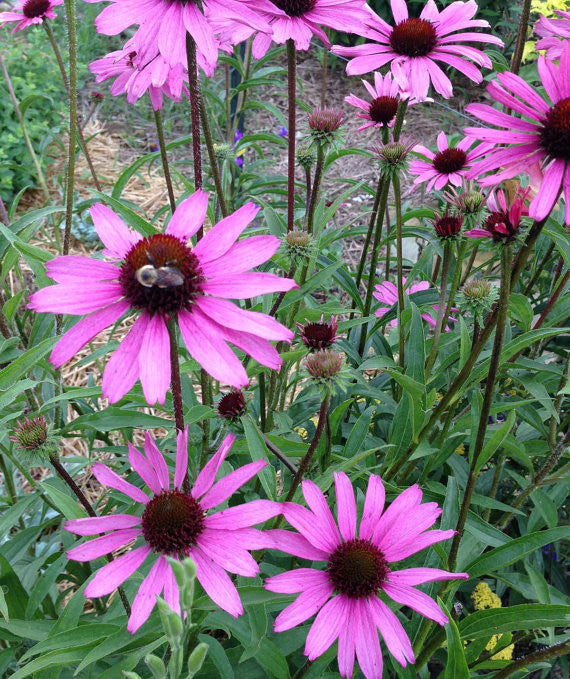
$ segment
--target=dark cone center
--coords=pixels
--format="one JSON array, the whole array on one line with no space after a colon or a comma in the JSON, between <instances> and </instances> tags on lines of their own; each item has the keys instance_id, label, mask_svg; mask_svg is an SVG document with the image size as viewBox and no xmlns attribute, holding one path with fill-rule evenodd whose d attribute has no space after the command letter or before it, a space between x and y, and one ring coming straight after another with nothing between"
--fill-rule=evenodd
<instances>
[{"instance_id":1,"label":"dark cone center","mask_svg":"<svg viewBox=\"0 0 570 679\"><path fill-rule=\"evenodd\" d=\"M437 35L434 27L431 22L423 19L415 18L408 18L395 26L389 38L390 45L394 51L398 54L410 57L415 57L426 56L434 49L437 44Z\"/></svg>"},{"instance_id":2,"label":"dark cone center","mask_svg":"<svg viewBox=\"0 0 570 679\"><path fill-rule=\"evenodd\" d=\"M553 158L560 159L570 162L570 96L556 103L546 114L541 131L540 136L542 148Z\"/></svg>"},{"instance_id":3,"label":"dark cone center","mask_svg":"<svg viewBox=\"0 0 570 679\"><path fill-rule=\"evenodd\" d=\"M438 153L433 160L433 166L439 173L446 174L450 174L462 170L465 166L467 159L467 154L460 149L454 148L449 148Z\"/></svg>"},{"instance_id":4,"label":"dark cone center","mask_svg":"<svg viewBox=\"0 0 570 679\"><path fill-rule=\"evenodd\" d=\"M40 17L43 17L49 9L50 5L49 0L27 0L23 6L22 11L25 17L29 19Z\"/></svg>"},{"instance_id":5,"label":"dark cone center","mask_svg":"<svg viewBox=\"0 0 570 679\"><path fill-rule=\"evenodd\" d=\"M147 504L142 517L142 529L144 538L154 551L166 554L178 554L185 553L194 544L204 528L204 513L198 502L190 495L177 490L164 490Z\"/></svg>"},{"instance_id":6,"label":"dark cone center","mask_svg":"<svg viewBox=\"0 0 570 679\"><path fill-rule=\"evenodd\" d=\"M227 419L236 419L245 413L247 408L243 392L239 391L233 391L223 396L218 404L218 413L220 417Z\"/></svg>"},{"instance_id":7,"label":"dark cone center","mask_svg":"<svg viewBox=\"0 0 570 679\"><path fill-rule=\"evenodd\" d=\"M183 310L190 310L192 303L202 292L202 284L204 280L198 258L179 238L165 234L158 234L139 241L128 253L122 266L119 278L125 298L133 308L147 310L151 316L158 313L164 316Z\"/></svg>"},{"instance_id":8,"label":"dark cone center","mask_svg":"<svg viewBox=\"0 0 570 679\"><path fill-rule=\"evenodd\" d=\"M316 0L271 0L274 4L291 17L300 17L314 8Z\"/></svg>"},{"instance_id":9,"label":"dark cone center","mask_svg":"<svg viewBox=\"0 0 570 679\"><path fill-rule=\"evenodd\" d=\"M382 96L377 98L370 104L369 111L370 118L376 123L381 124L387 124L392 121L397 112L398 106L398 100L396 97Z\"/></svg>"},{"instance_id":10,"label":"dark cone center","mask_svg":"<svg viewBox=\"0 0 570 679\"><path fill-rule=\"evenodd\" d=\"M365 598L376 593L386 580L390 571L386 560L382 552L369 541L361 539L354 539L340 545L330 557L327 568L330 580L337 592L352 598Z\"/></svg>"},{"instance_id":11,"label":"dark cone center","mask_svg":"<svg viewBox=\"0 0 570 679\"><path fill-rule=\"evenodd\" d=\"M517 235L519 230L518 225L513 225L510 220L507 212L492 212L486 219L483 226L493 237L494 241L510 241ZM508 233L504 232L505 228Z\"/></svg>"},{"instance_id":12,"label":"dark cone center","mask_svg":"<svg viewBox=\"0 0 570 679\"><path fill-rule=\"evenodd\" d=\"M456 236L460 233L462 225L462 219L459 217L450 215L446 216L444 215L435 221L434 226L437 235L444 238Z\"/></svg>"},{"instance_id":13,"label":"dark cone center","mask_svg":"<svg viewBox=\"0 0 570 679\"><path fill-rule=\"evenodd\" d=\"M324 349L335 343L336 323L334 328L328 323L316 323L308 323L302 328L301 337L307 346L314 349Z\"/></svg>"}]
</instances>

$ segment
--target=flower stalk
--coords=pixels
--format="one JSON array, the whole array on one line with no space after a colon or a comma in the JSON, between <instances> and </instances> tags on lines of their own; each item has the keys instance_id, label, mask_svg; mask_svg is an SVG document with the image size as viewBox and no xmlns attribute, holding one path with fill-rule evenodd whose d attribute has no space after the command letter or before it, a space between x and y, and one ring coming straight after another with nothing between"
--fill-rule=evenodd
<instances>
[{"instance_id":1,"label":"flower stalk","mask_svg":"<svg viewBox=\"0 0 570 679\"><path fill-rule=\"evenodd\" d=\"M65 0L65 5L67 21L69 60L69 129L66 198L66 204L65 227L62 254L67 256L70 246L73 210L76 150L77 118L77 51L76 28L76 7L75 0Z\"/></svg>"},{"instance_id":2,"label":"flower stalk","mask_svg":"<svg viewBox=\"0 0 570 679\"><path fill-rule=\"evenodd\" d=\"M317 144L317 160L315 170L313 185L310 198L307 219L307 230L310 235L313 234L315 210L318 203L324 167L325 151L322 144Z\"/></svg>"},{"instance_id":3,"label":"flower stalk","mask_svg":"<svg viewBox=\"0 0 570 679\"><path fill-rule=\"evenodd\" d=\"M395 201L396 223L397 269L397 284L398 306L397 316L398 320L399 348L399 366L404 370L405 362L405 358L404 354L405 348L405 335L402 320L402 313L404 308L403 255L402 220L400 179L398 174L394 174L393 179L393 186ZM399 115L401 107L399 105L398 114Z\"/></svg>"},{"instance_id":4,"label":"flower stalk","mask_svg":"<svg viewBox=\"0 0 570 679\"><path fill-rule=\"evenodd\" d=\"M229 212L225 201L223 189L212 138L211 130L203 96L200 100L200 106L201 122L209 158L211 171L215 186L221 212L223 217L228 216Z\"/></svg>"},{"instance_id":5,"label":"flower stalk","mask_svg":"<svg viewBox=\"0 0 570 679\"><path fill-rule=\"evenodd\" d=\"M503 246L501 254L501 280L500 295L497 308L497 321L494 341L478 428L467 481L459 516L456 532L452 542L448 563L452 570L455 565L459 547L463 534L469 508L478 474L477 463L484 444L493 394L498 372L505 332L511 284L511 272L513 249L512 243Z\"/></svg>"},{"instance_id":6,"label":"flower stalk","mask_svg":"<svg viewBox=\"0 0 570 679\"><path fill-rule=\"evenodd\" d=\"M163 125L161 111L156 109L154 112L155 123L156 127L163 170L169 198L169 203L171 208L171 212L174 213L176 206L175 199L166 150Z\"/></svg>"},{"instance_id":7,"label":"flower stalk","mask_svg":"<svg viewBox=\"0 0 570 679\"><path fill-rule=\"evenodd\" d=\"M444 324L443 320L446 312L446 307L447 287L453 248L452 242L449 239L444 242L444 249L441 269L440 292L432 345L431 350L426 365L426 374L429 374L436 360L440 337ZM461 269L458 262L456 268L456 272Z\"/></svg>"},{"instance_id":8,"label":"flower stalk","mask_svg":"<svg viewBox=\"0 0 570 679\"><path fill-rule=\"evenodd\" d=\"M190 34L186 32L186 46L189 84L191 115L193 156L194 166L194 178L195 190L202 189L202 172L200 118L200 101L201 95L199 86L197 65L196 48L196 43ZM203 226L197 231L197 239L200 240L203 235Z\"/></svg>"},{"instance_id":9,"label":"flower stalk","mask_svg":"<svg viewBox=\"0 0 570 679\"><path fill-rule=\"evenodd\" d=\"M296 108L296 50L294 41L290 38L286 42L287 52L288 80L288 177L287 200L287 232L293 230L294 226L295 170L295 148L296 122L295 118ZM312 191L315 192L315 186Z\"/></svg>"}]
</instances>

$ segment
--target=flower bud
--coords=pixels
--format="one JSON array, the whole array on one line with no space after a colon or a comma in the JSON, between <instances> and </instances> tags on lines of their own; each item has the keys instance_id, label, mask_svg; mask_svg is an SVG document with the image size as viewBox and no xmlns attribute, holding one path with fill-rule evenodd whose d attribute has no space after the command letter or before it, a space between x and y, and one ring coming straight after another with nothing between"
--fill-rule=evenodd
<instances>
[{"instance_id":1,"label":"flower bud","mask_svg":"<svg viewBox=\"0 0 570 679\"><path fill-rule=\"evenodd\" d=\"M334 394L337 389L342 389L347 384L349 376L347 368L343 365L344 359L343 355L330 350L320 350L308 355L306 359L306 369L322 396Z\"/></svg>"},{"instance_id":2,"label":"flower bud","mask_svg":"<svg viewBox=\"0 0 570 679\"><path fill-rule=\"evenodd\" d=\"M315 350L326 349L336 342L338 338L336 334L338 326L334 314L326 324L324 321L324 315L322 315L320 322L312 322L306 321L305 325L297 323L300 336L303 341L310 350Z\"/></svg>"},{"instance_id":3,"label":"flower bud","mask_svg":"<svg viewBox=\"0 0 570 679\"><path fill-rule=\"evenodd\" d=\"M244 395L242 391L238 389L234 389L233 391L226 394L222 397L218 403L217 410L219 417L233 421L238 420L247 411L247 407Z\"/></svg>"},{"instance_id":4,"label":"flower bud","mask_svg":"<svg viewBox=\"0 0 570 679\"><path fill-rule=\"evenodd\" d=\"M288 232L285 237L285 246L288 257L292 260L310 259L314 249L314 244L312 238L307 232L295 229Z\"/></svg>"},{"instance_id":5,"label":"flower bud","mask_svg":"<svg viewBox=\"0 0 570 679\"><path fill-rule=\"evenodd\" d=\"M437 236L441 239L454 239L461 233L462 223L462 219L460 215L446 210L442 215L435 215L435 220L431 221Z\"/></svg>"},{"instance_id":6,"label":"flower bud","mask_svg":"<svg viewBox=\"0 0 570 679\"><path fill-rule=\"evenodd\" d=\"M150 654L145 657L145 662L149 669L154 679L166 679L166 670L165 666L163 662L157 655Z\"/></svg>"},{"instance_id":7,"label":"flower bud","mask_svg":"<svg viewBox=\"0 0 570 679\"><path fill-rule=\"evenodd\" d=\"M338 131L343 122L343 112L337 109L327 108L323 109L315 108L312 113L308 115L308 122L310 130L310 136L313 143L323 146L330 146L341 140Z\"/></svg>"},{"instance_id":8,"label":"flower bud","mask_svg":"<svg viewBox=\"0 0 570 679\"><path fill-rule=\"evenodd\" d=\"M201 668L208 652L209 648L208 644L202 642L197 645L192 652L188 660L188 679L192 679Z\"/></svg>"}]
</instances>

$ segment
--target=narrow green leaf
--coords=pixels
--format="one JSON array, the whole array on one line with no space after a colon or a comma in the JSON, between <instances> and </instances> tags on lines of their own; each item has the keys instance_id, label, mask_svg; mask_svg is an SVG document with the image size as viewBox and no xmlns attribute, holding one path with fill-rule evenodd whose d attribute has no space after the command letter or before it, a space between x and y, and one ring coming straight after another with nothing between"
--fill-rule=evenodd
<instances>
[{"instance_id":1,"label":"narrow green leaf","mask_svg":"<svg viewBox=\"0 0 570 679\"><path fill-rule=\"evenodd\" d=\"M245 415L241 420L244 427L244 431L252 460L255 461L262 459L269 461L269 452L256 424L249 415ZM259 472L258 477L269 499L276 500L276 483L275 470L269 463L266 467Z\"/></svg>"},{"instance_id":2,"label":"narrow green leaf","mask_svg":"<svg viewBox=\"0 0 570 679\"><path fill-rule=\"evenodd\" d=\"M445 627L447 642L447 655L444 672L444 679L469 679L470 674L465 656L464 644L461 639L458 627L451 615L440 598L438 596L438 603L448 618L448 622Z\"/></svg>"},{"instance_id":3,"label":"narrow green leaf","mask_svg":"<svg viewBox=\"0 0 570 679\"><path fill-rule=\"evenodd\" d=\"M462 639L474 639L490 635L522 630L541 629L556 626L566 626L570 624L570 606L550 604L523 604L502 608L481 610L475 612L459 622L459 630Z\"/></svg>"},{"instance_id":4,"label":"narrow green leaf","mask_svg":"<svg viewBox=\"0 0 570 679\"><path fill-rule=\"evenodd\" d=\"M500 447L505 439L507 437L514 425L516 417L516 411L511 409L505 422L499 429L494 432L483 448L475 466L475 473L477 474L480 470L490 459Z\"/></svg>"}]
</instances>

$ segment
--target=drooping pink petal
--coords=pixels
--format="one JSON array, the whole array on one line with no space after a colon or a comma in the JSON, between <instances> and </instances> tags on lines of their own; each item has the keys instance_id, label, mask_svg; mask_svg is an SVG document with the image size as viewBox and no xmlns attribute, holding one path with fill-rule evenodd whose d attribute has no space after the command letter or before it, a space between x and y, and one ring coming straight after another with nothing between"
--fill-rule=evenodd
<instances>
[{"instance_id":1,"label":"drooping pink petal","mask_svg":"<svg viewBox=\"0 0 570 679\"><path fill-rule=\"evenodd\" d=\"M331 551L340 544L340 536L338 528L324 495L315 483L310 480L304 480L302 483L302 491L310 510L315 514L320 524L319 528L325 534L324 536L331 547Z\"/></svg>"},{"instance_id":2,"label":"drooping pink petal","mask_svg":"<svg viewBox=\"0 0 570 679\"><path fill-rule=\"evenodd\" d=\"M207 212L208 202L208 194L200 189L181 202L176 208L167 226L165 233L176 237L185 242L194 235L203 224Z\"/></svg>"},{"instance_id":3,"label":"drooping pink petal","mask_svg":"<svg viewBox=\"0 0 570 679\"><path fill-rule=\"evenodd\" d=\"M232 214L218 222L199 242L194 249L194 252L201 262L210 262L225 254L234 243L240 235L251 222L259 211L259 207L252 203L247 203Z\"/></svg>"},{"instance_id":4,"label":"drooping pink petal","mask_svg":"<svg viewBox=\"0 0 570 679\"><path fill-rule=\"evenodd\" d=\"M374 622L379 629L389 651L404 668L408 662L415 663L414 655L410 641L403 627L395 613L382 601L378 598L372 596L368 601L370 613Z\"/></svg>"},{"instance_id":5,"label":"drooping pink petal","mask_svg":"<svg viewBox=\"0 0 570 679\"><path fill-rule=\"evenodd\" d=\"M369 606L367 601L363 599L356 599L355 606L358 610L358 633L355 640L356 652L360 668L364 675L369 678L378 677L382 677L383 666L382 655L376 626L369 612Z\"/></svg>"},{"instance_id":6,"label":"drooping pink petal","mask_svg":"<svg viewBox=\"0 0 570 679\"><path fill-rule=\"evenodd\" d=\"M264 339L277 341L284 340L290 341L294 334L287 328L270 316L266 314L244 310L227 300L204 296L196 300L196 305L208 316L220 325L240 331L258 335Z\"/></svg>"},{"instance_id":7,"label":"drooping pink petal","mask_svg":"<svg viewBox=\"0 0 570 679\"><path fill-rule=\"evenodd\" d=\"M195 307L191 313L185 311L179 312L178 319L183 339L192 357L213 377L223 383L236 387L242 387L248 384L247 374L241 363L209 321L205 314Z\"/></svg>"},{"instance_id":8,"label":"drooping pink petal","mask_svg":"<svg viewBox=\"0 0 570 679\"><path fill-rule=\"evenodd\" d=\"M200 472L196 480L192 489L192 497L199 498L207 492L212 486L215 480L218 471L236 438L234 434L228 432L218 450L206 464Z\"/></svg>"},{"instance_id":9,"label":"drooping pink petal","mask_svg":"<svg viewBox=\"0 0 570 679\"><path fill-rule=\"evenodd\" d=\"M89 561L105 555L123 546L141 534L141 528L129 528L127 529L120 529L108 534L94 539L74 547L67 552L69 558L78 561Z\"/></svg>"},{"instance_id":10,"label":"drooping pink petal","mask_svg":"<svg viewBox=\"0 0 570 679\"><path fill-rule=\"evenodd\" d=\"M304 651L310 661L314 661L316 658L325 653L338 637L345 617L345 597L337 596L329 600L321 609L318 613L308 633Z\"/></svg>"},{"instance_id":11,"label":"drooping pink petal","mask_svg":"<svg viewBox=\"0 0 570 679\"><path fill-rule=\"evenodd\" d=\"M110 404L120 400L135 384L139 376L139 354L149 319L148 313L144 312L137 320L108 361L103 374L102 387L103 396L109 399Z\"/></svg>"},{"instance_id":12,"label":"drooping pink petal","mask_svg":"<svg viewBox=\"0 0 570 679\"><path fill-rule=\"evenodd\" d=\"M105 254L110 257L118 259L123 259L130 249L139 241L143 238L141 234L130 229L126 225L115 212L106 206L100 203L96 203L91 207L90 212L96 230L106 249Z\"/></svg>"},{"instance_id":13,"label":"drooping pink petal","mask_svg":"<svg viewBox=\"0 0 570 679\"><path fill-rule=\"evenodd\" d=\"M174 487L180 489L183 483L186 478L188 462L188 424L183 431L177 431L177 437L176 460L175 464Z\"/></svg>"},{"instance_id":14,"label":"drooping pink petal","mask_svg":"<svg viewBox=\"0 0 570 679\"><path fill-rule=\"evenodd\" d=\"M97 463L93 465L92 470L96 478L103 485L115 489L131 498L132 500L146 504L149 502L149 497L140 489L118 475L102 463Z\"/></svg>"},{"instance_id":15,"label":"drooping pink petal","mask_svg":"<svg viewBox=\"0 0 570 679\"><path fill-rule=\"evenodd\" d=\"M327 582L306 590L301 593L293 603L288 606L277 616L274 626L274 632L280 632L285 631L305 621L314 615L325 603L335 590L331 583Z\"/></svg>"},{"instance_id":16,"label":"drooping pink petal","mask_svg":"<svg viewBox=\"0 0 570 679\"><path fill-rule=\"evenodd\" d=\"M328 554L333 552L339 543L331 534L330 528L312 512L305 508L292 503L283 503L283 513L288 522L295 528L313 545L324 552Z\"/></svg>"},{"instance_id":17,"label":"drooping pink petal","mask_svg":"<svg viewBox=\"0 0 570 679\"><path fill-rule=\"evenodd\" d=\"M224 570L208 557L197 547L193 547L190 551L189 555L194 560L196 567L196 577L210 598L219 606L231 615L236 618L243 613L243 608L236 588L228 575Z\"/></svg>"},{"instance_id":18,"label":"drooping pink petal","mask_svg":"<svg viewBox=\"0 0 570 679\"><path fill-rule=\"evenodd\" d=\"M358 630L356 626L357 616L357 610L355 604L355 600L344 597L345 606L344 619L340 623L340 628L338 648L338 660L339 670L341 677L352 677L355 653L355 638L358 634Z\"/></svg>"},{"instance_id":19,"label":"drooping pink petal","mask_svg":"<svg viewBox=\"0 0 570 679\"><path fill-rule=\"evenodd\" d=\"M211 529L222 529L233 530L252 526L266 521L276 516L281 513L281 504L273 501L263 499L259 499L231 507L205 517L205 526Z\"/></svg>"},{"instance_id":20,"label":"drooping pink petal","mask_svg":"<svg viewBox=\"0 0 570 679\"><path fill-rule=\"evenodd\" d=\"M204 510L212 508L223 502L228 498L239 488L250 480L262 469L268 464L265 460L258 460L238 468L215 483L209 491L200 499L200 504Z\"/></svg>"},{"instance_id":21,"label":"drooping pink petal","mask_svg":"<svg viewBox=\"0 0 570 679\"><path fill-rule=\"evenodd\" d=\"M448 619L433 599L426 594L407 585L403 585L386 582L382 587L385 593L392 599L401 604L409 607L426 617L442 625L448 622Z\"/></svg>"},{"instance_id":22,"label":"drooping pink petal","mask_svg":"<svg viewBox=\"0 0 570 679\"><path fill-rule=\"evenodd\" d=\"M68 283L45 287L39 290L30 297L29 308L39 312L55 313L75 315L90 313L99 310L120 300L123 294L122 286L117 282L99 282L83 283L79 289L75 284Z\"/></svg>"},{"instance_id":23,"label":"drooping pink petal","mask_svg":"<svg viewBox=\"0 0 570 679\"><path fill-rule=\"evenodd\" d=\"M196 538L196 544L202 551L206 555L225 570L236 574L248 577L255 577L259 572L259 566L248 551L243 547L238 536L232 535L232 530L210 530L206 529Z\"/></svg>"},{"instance_id":24,"label":"drooping pink petal","mask_svg":"<svg viewBox=\"0 0 570 679\"><path fill-rule=\"evenodd\" d=\"M94 535L108 531L133 527L138 525L142 522L140 517L128 514L111 514L106 516L96 517L89 517L70 520L65 523L64 529L77 535L86 536Z\"/></svg>"},{"instance_id":25,"label":"drooping pink petal","mask_svg":"<svg viewBox=\"0 0 570 679\"><path fill-rule=\"evenodd\" d=\"M155 314L149 321L141 345L139 355L140 379L146 401L149 405L153 405L157 402L164 406L166 393L170 384L171 369L170 364L170 345L169 334L164 320L159 314Z\"/></svg>"},{"instance_id":26,"label":"drooping pink petal","mask_svg":"<svg viewBox=\"0 0 570 679\"><path fill-rule=\"evenodd\" d=\"M376 475L371 475L368 484L359 532L360 539L370 539L384 508L385 496L385 490L380 477Z\"/></svg>"},{"instance_id":27,"label":"drooping pink petal","mask_svg":"<svg viewBox=\"0 0 570 679\"><path fill-rule=\"evenodd\" d=\"M152 492L158 495L162 489L155 471L151 464L143 454L129 442L128 445L128 458L131 465L134 470L152 491Z\"/></svg>"},{"instance_id":28,"label":"drooping pink petal","mask_svg":"<svg viewBox=\"0 0 570 679\"><path fill-rule=\"evenodd\" d=\"M77 323L63 335L54 348L50 356L50 360L56 368L60 366L75 357L81 348L100 333L104 329L115 323L129 308L129 303L125 300L120 300L112 304L92 313L88 316Z\"/></svg>"},{"instance_id":29,"label":"drooping pink petal","mask_svg":"<svg viewBox=\"0 0 570 679\"><path fill-rule=\"evenodd\" d=\"M77 284L81 281L92 282L93 280L108 281L112 281L118 278L120 271L118 267L111 263L82 256L67 255L56 257L46 263L46 275L59 283L68 283Z\"/></svg>"},{"instance_id":30,"label":"drooping pink petal","mask_svg":"<svg viewBox=\"0 0 570 679\"><path fill-rule=\"evenodd\" d=\"M156 598L163 591L166 576L170 567L165 557L161 555L152 566L148 574L140 586L132 605L132 611L127 626L129 632L134 633L148 618L156 602Z\"/></svg>"},{"instance_id":31,"label":"drooping pink petal","mask_svg":"<svg viewBox=\"0 0 570 679\"><path fill-rule=\"evenodd\" d=\"M270 535L279 550L302 559L306 559L312 561L327 561L330 552L317 548L304 537L298 533L281 529L271 529L263 532Z\"/></svg>"},{"instance_id":32,"label":"drooping pink petal","mask_svg":"<svg viewBox=\"0 0 570 679\"><path fill-rule=\"evenodd\" d=\"M335 484L337 507L337 517L339 529L342 536L345 541L349 541L355 538L356 534L356 503L351 482L344 472L333 472Z\"/></svg>"},{"instance_id":33,"label":"drooping pink petal","mask_svg":"<svg viewBox=\"0 0 570 679\"><path fill-rule=\"evenodd\" d=\"M282 360L276 348L272 345L267 340L252 334L226 328L223 330L226 341L230 342L250 356L259 363L274 370L279 370L282 364ZM290 342L290 339L284 341Z\"/></svg>"},{"instance_id":34,"label":"drooping pink petal","mask_svg":"<svg viewBox=\"0 0 570 679\"><path fill-rule=\"evenodd\" d=\"M157 447L149 431L145 431L145 436L144 451L156 474L161 490L168 489L170 484L168 468L162 454Z\"/></svg>"},{"instance_id":35,"label":"drooping pink petal","mask_svg":"<svg viewBox=\"0 0 570 679\"><path fill-rule=\"evenodd\" d=\"M309 568L299 568L272 576L266 579L264 585L267 590L278 593L291 594L300 592L326 584L329 578L326 572Z\"/></svg>"},{"instance_id":36,"label":"drooping pink petal","mask_svg":"<svg viewBox=\"0 0 570 679\"><path fill-rule=\"evenodd\" d=\"M179 615L181 614L180 601L180 594L178 585L171 566L168 563L168 568L165 574L164 589L164 598L166 602L170 607L173 610Z\"/></svg>"},{"instance_id":37,"label":"drooping pink petal","mask_svg":"<svg viewBox=\"0 0 570 679\"><path fill-rule=\"evenodd\" d=\"M469 579L468 573L453 573L440 569L417 567L419 568L412 568L396 571L392 571L389 576L388 580L393 583L412 586L434 581L442 580L461 579Z\"/></svg>"},{"instance_id":38,"label":"drooping pink petal","mask_svg":"<svg viewBox=\"0 0 570 679\"><path fill-rule=\"evenodd\" d=\"M97 597L104 596L111 593L133 574L142 564L152 549L147 544L118 557L98 570L95 576L87 586L84 592L86 597Z\"/></svg>"}]
</instances>

